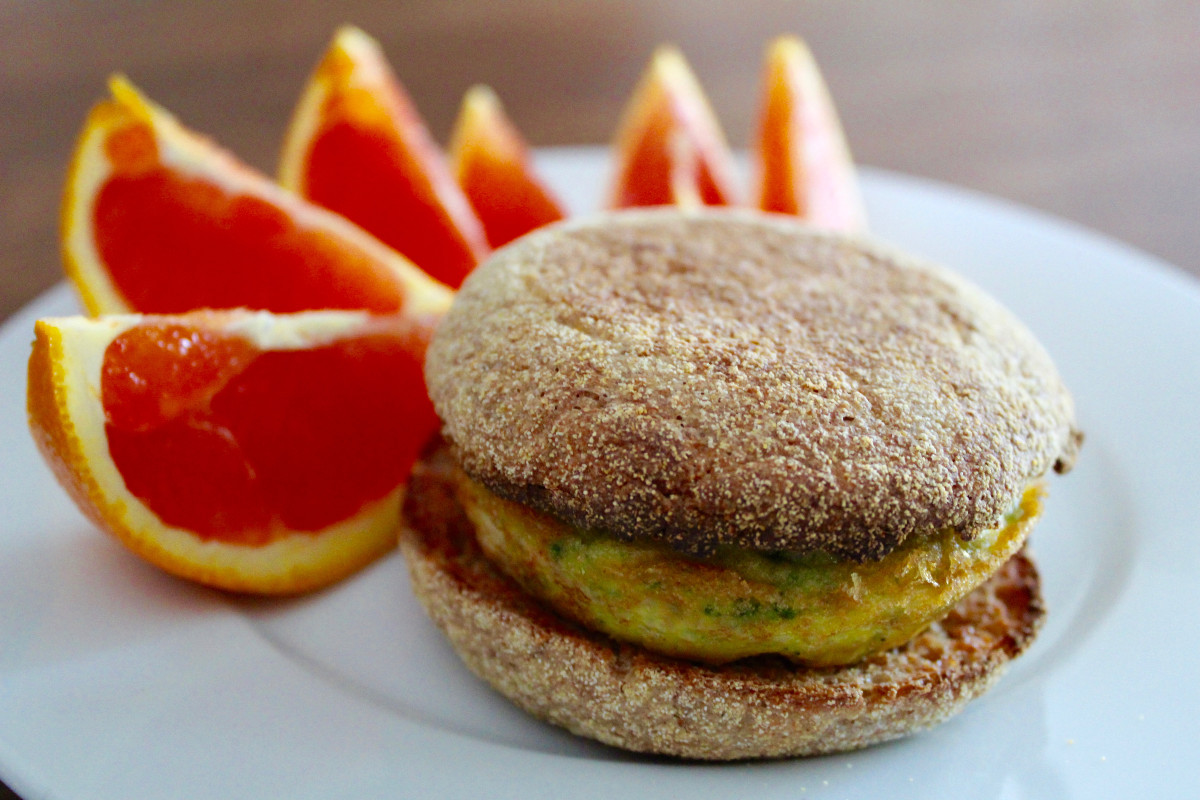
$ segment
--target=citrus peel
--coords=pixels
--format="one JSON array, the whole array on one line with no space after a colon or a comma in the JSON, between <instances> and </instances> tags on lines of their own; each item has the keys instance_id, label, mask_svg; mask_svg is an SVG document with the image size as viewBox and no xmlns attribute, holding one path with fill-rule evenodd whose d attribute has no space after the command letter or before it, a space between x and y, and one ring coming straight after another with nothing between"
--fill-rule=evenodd
<instances>
[{"instance_id":1,"label":"citrus peel","mask_svg":"<svg viewBox=\"0 0 1200 800\"><path fill-rule=\"evenodd\" d=\"M90 314L130 312L176 313L198 308L248 307L284 312L334 308L363 308L382 313L445 310L453 295L444 287L349 222L282 189L206 139L185 129L167 112L147 100L127 81L117 76L111 82L112 98L97 105L89 114L71 163L62 212L63 257L67 274Z\"/></svg>"},{"instance_id":2,"label":"citrus peel","mask_svg":"<svg viewBox=\"0 0 1200 800\"><path fill-rule=\"evenodd\" d=\"M663 46L656 51L627 105L613 142L615 169L608 197L608 207L615 208L661 205L735 205L738 198L732 154L717 120L700 85L681 53L676 48Z\"/></svg>"},{"instance_id":3,"label":"citrus peel","mask_svg":"<svg viewBox=\"0 0 1200 800\"><path fill-rule=\"evenodd\" d=\"M562 205L549 188L535 173L527 145L505 112L497 96L489 87L478 85L471 88L464 97L449 148L455 178L463 189L483 224L491 247L498 248L535 229L564 218L566 214Z\"/></svg>"},{"instance_id":4,"label":"citrus peel","mask_svg":"<svg viewBox=\"0 0 1200 800\"><path fill-rule=\"evenodd\" d=\"M753 192L754 201L761 210L795 215L822 227L852 231L865 228L865 215L854 166L838 115L825 82L807 45L797 37L783 36L770 43L764 60L762 94L758 134L753 153L755 184Z\"/></svg>"},{"instance_id":5,"label":"citrus peel","mask_svg":"<svg viewBox=\"0 0 1200 800\"><path fill-rule=\"evenodd\" d=\"M424 390L420 366L432 323L343 311L282 315L236 311L198 313L174 317L114 315L94 320L78 317L39 320L29 365L28 412L35 441L56 476L86 516L141 557L176 575L228 590L273 594L304 592L343 578L392 548L408 469L438 425ZM154 398L177 394L177 404L146 403L135 387L148 382ZM170 367L195 368L197 379L182 384ZM185 331L183 348L166 331ZM130 347L118 346L129 337L144 339Z\"/></svg>"},{"instance_id":6,"label":"citrus peel","mask_svg":"<svg viewBox=\"0 0 1200 800\"><path fill-rule=\"evenodd\" d=\"M391 70L377 41L354 27L340 28L302 93L285 138L279 172L281 185L352 220L445 284L455 288L489 251L484 229L406 91Z\"/></svg>"}]
</instances>

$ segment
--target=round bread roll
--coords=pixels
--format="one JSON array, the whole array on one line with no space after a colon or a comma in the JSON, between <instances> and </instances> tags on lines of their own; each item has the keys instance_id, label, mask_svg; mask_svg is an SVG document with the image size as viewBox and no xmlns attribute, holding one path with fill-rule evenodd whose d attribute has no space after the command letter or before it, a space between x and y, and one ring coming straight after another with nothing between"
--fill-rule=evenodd
<instances>
[{"instance_id":1,"label":"round bread roll","mask_svg":"<svg viewBox=\"0 0 1200 800\"><path fill-rule=\"evenodd\" d=\"M628 750L689 758L722 760L807 755L861 748L932 726L960 710L967 702L985 691L1032 640L1044 616L1034 563L1020 552L941 621L904 645L843 668L810 669L765 657L714 667L663 657L571 624L539 604L490 564L478 548L472 527L455 498L453 466L445 449L438 449L419 463L410 482L400 539L416 595L470 670L529 713L579 734Z\"/></svg>"},{"instance_id":2,"label":"round bread roll","mask_svg":"<svg viewBox=\"0 0 1200 800\"><path fill-rule=\"evenodd\" d=\"M864 606L854 581L844 603L819 565L895 561L866 590L916 610L920 581L937 582L920 559L972 559L1021 517L1020 499L1052 469L1069 470L1081 443L1071 400L1051 360L1027 329L995 301L957 275L868 240L810 229L793 219L746 211L661 209L610 213L545 229L497 252L467 280L430 344L425 375L446 439L420 463L411 481L400 537L416 594L470 669L526 711L577 733L630 750L702 759L734 759L814 754L864 747L938 723L981 694L1033 639L1043 616L1037 571L1023 550L978 573L952 610L899 647L885 637L893 615L864 622L877 644L843 660L785 659L804 648L776 638L784 626L767 621L751 635L772 643L766 654L725 663L690 632L746 625L736 609L713 628L692 626L693 617L724 614L719 599L741 598L752 580L720 560L730 550L749 550L782 568L780 588L793 579L837 602L805 619L768 597L745 608L775 609L809 645L826 628L836 631ZM589 618L546 585L575 533L565 533L514 561L489 560L458 498L464 474L491 493L548 515L619 558L605 576L650 547L667 553L649 580L632 570L604 589L617 599ZM526 541L530 516L488 517L493 556L513 557L503 542ZM687 580L688 606L675 595L685 577L732 569L727 598L710 582ZM669 598L646 614L627 612L652 596ZM665 633L633 645L643 624ZM652 651L666 651L687 640L686 660ZM590 597L590 583L563 590ZM610 625L605 635L578 621Z\"/></svg>"},{"instance_id":3,"label":"round bread roll","mask_svg":"<svg viewBox=\"0 0 1200 800\"><path fill-rule=\"evenodd\" d=\"M807 228L792 219L750 212L668 210L612 213L546 229L498 252L468 278L430 346L426 368L429 390L462 469L494 492L580 527L628 539L657 540L699 555L722 543L759 550L820 551L855 560L880 559L908 538L953 529L966 539L991 526L1015 506L1027 485L1051 469L1069 469L1079 445L1072 402L1048 355L1015 317L981 291L949 271L862 239Z\"/></svg>"}]
</instances>

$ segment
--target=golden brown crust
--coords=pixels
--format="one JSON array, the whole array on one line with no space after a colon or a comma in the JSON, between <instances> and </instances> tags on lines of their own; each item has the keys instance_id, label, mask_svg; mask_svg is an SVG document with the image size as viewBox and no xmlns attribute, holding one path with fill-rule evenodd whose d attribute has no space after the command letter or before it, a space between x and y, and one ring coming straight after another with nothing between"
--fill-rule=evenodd
<instances>
[{"instance_id":1,"label":"golden brown crust","mask_svg":"<svg viewBox=\"0 0 1200 800\"><path fill-rule=\"evenodd\" d=\"M967 535L990 525L1015 504L1030 479L1071 463L1078 445L1071 400L1046 352L1013 316L977 289L947 271L866 241L808 229L791 220L748 212L620 212L547 230L500 252L471 276L435 336L426 365L430 392L464 469L497 493L582 526L702 551L722 541L757 549L824 550L859 560L881 557L906 538L952 527Z\"/></svg>"},{"instance_id":2,"label":"golden brown crust","mask_svg":"<svg viewBox=\"0 0 1200 800\"><path fill-rule=\"evenodd\" d=\"M449 462L443 451L418 464L410 486L400 544L409 565L415 593L470 669L529 713L584 736L630 750L699 759L735 759L807 755L860 748L910 733L945 720L986 689L1033 639L1044 615L1036 570L1025 554L1018 554L990 580L961 602L948 617L908 643L852 667L809 670L764 657L717 668L659 656L574 626L543 608L492 567L477 549L471 528L454 497Z\"/></svg>"}]
</instances>

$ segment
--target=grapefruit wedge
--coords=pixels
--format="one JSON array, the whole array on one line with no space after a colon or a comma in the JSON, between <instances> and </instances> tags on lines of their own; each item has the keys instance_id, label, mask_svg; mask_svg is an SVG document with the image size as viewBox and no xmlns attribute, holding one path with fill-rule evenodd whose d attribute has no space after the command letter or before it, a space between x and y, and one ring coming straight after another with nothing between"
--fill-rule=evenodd
<instances>
[{"instance_id":1,"label":"grapefruit wedge","mask_svg":"<svg viewBox=\"0 0 1200 800\"><path fill-rule=\"evenodd\" d=\"M471 88L464 98L451 140L450 153L454 174L483 224L490 247L497 248L537 228L564 218L565 212L560 202L534 171L526 143L506 114L499 100L490 88L480 85Z\"/></svg>"},{"instance_id":2,"label":"grapefruit wedge","mask_svg":"<svg viewBox=\"0 0 1200 800\"><path fill-rule=\"evenodd\" d=\"M249 308L285 312L315 309L364 309L380 312L443 310L453 297L448 289L349 222L286 191L178 123L170 114L145 99L125 79L111 80L112 98L93 107L78 141L67 180L62 216L62 245L66 271L89 313L177 313L199 308Z\"/></svg>"},{"instance_id":3,"label":"grapefruit wedge","mask_svg":"<svg viewBox=\"0 0 1200 800\"><path fill-rule=\"evenodd\" d=\"M699 84L681 53L677 49L664 46L657 50L626 108L614 140L615 172L608 198L610 208L663 205L731 205L737 201L735 172L732 154L715 116Z\"/></svg>"},{"instance_id":4,"label":"grapefruit wedge","mask_svg":"<svg viewBox=\"0 0 1200 800\"><path fill-rule=\"evenodd\" d=\"M279 173L281 185L352 220L447 285L456 288L488 251L484 229L409 97L389 67L378 44L359 29L345 27L339 30L304 91L285 138Z\"/></svg>"},{"instance_id":5,"label":"grapefruit wedge","mask_svg":"<svg viewBox=\"0 0 1200 800\"><path fill-rule=\"evenodd\" d=\"M833 101L809 48L797 37L780 37L769 45L765 58L758 138L754 152L754 202L763 210L800 216L816 225L834 229L853 231L865 227L865 217L855 169Z\"/></svg>"},{"instance_id":6,"label":"grapefruit wedge","mask_svg":"<svg viewBox=\"0 0 1200 800\"><path fill-rule=\"evenodd\" d=\"M86 516L141 557L174 574L222 589L268 594L298 593L323 586L355 571L393 546L399 508L411 465L439 425L423 384L422 362L433 319L339 311L283 315L241 310L168 316L119 315L38 320L28 372L28 414L35 441L57 477Z\"/></svg>"}]
</instances>

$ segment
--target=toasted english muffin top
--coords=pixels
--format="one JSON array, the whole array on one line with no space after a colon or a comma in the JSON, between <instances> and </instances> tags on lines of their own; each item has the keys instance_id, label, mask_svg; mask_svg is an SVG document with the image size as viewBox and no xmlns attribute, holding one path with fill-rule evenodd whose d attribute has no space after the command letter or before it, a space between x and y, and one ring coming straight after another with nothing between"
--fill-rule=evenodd
<instances>
[{"instance_id":1,"label":"toasted english muffin top","mask_svg":"<svg viewBox=\"0 0 1200 800\"><path fill-rule=\"evenodd\" d=\"M1016 318L976 287L946 270L871 241L813 230L791 219L746 212L670 210L608 213L550 228L502 249L470 276L435 335L426 364L430 393L463 469L493 491L581 526L632 539L654 539L700 553L719 543L769 550L822 551L859 560L881 557L905 539L953 527L967 537L994 524L1015 505L1026 485L1052 468L1069 469L1080 442L1071 400L1047 354Z\"/></svg>"}]
</instances>

